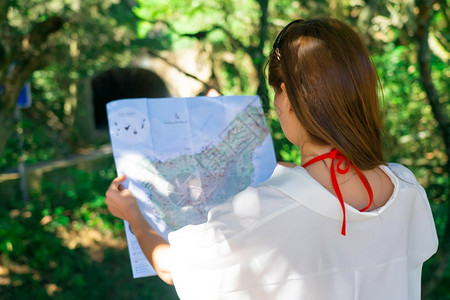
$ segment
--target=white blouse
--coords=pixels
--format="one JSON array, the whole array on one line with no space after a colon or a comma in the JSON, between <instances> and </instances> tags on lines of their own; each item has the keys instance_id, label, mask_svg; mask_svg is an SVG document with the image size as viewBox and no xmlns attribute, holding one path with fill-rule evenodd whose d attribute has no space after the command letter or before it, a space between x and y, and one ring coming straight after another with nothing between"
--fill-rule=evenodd
<instances>
[{"instance_id":1,"label":"white blouse","mask_svg":"<svg viewBox=\"0 0 450 300\"><path fill-rule=\"evenodd\" d=\"M301 167L291 168L277 166L273 174L267 181L256 188L249 187L226 203L210 210L207 223L196 225L190 225L169 234L173 281L180 299L206 300L221 299L283 299L346 299L378 300L383 299L409 300L420 299L422 263L436 252L438 243L433 217L425 192L408 169L398 164L380 167L391 179L394 185L394 191L388 202L376 211L361 212L346 204L347 236L341 235L342 211L338 199L316 181Z\"/></svg>"}]
</instances>

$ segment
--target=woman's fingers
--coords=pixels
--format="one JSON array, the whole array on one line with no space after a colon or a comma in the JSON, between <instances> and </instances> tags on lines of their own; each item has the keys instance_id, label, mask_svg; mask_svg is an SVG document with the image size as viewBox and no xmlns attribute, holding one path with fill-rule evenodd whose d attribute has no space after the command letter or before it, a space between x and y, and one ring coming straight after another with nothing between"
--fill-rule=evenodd
<instances>
[{"instance_id":1,"label":"woman's fingers","mask_svg":"<svg viewBox=\"0 0 450 300\"><path fill-rule=\"evenodd\" d=\"M111 188L115 189L120 190L120 186L122 182L126 179L126 175L124 173L123 175L116 177L112 182L110 186L110 188ZM123 190L123 187L122 188Z\"/></svg>"},{"instance_id":2,"label":"woman's fingers","mask_svg":"<svg viewBox=\"0 0 450 300\"><path fill-rule=\"evenodd\" d=\"M136 199L132 193L121 184L126 178L125 174L113 179L105 195L106 196L105 201L111 214L122 219L126 219L131 216L136 214L136 210L139 210Z\"/></svg>"},{"instance_id":3,"label":"woman's fingers","mask_svg":"<svg viewBox=\"0 0 450 300\"><path fill-rule=\"evenodd\" d=\"M106 192L106 197L107 199L114 196L114 192L119 192L125 189L121 183L126 179L126 176L124 174L114 179L111 183Z\"/></svg>"},{"instance_id":4,"label":"woman's fingers","mask_svg":"<svg viewBox=\"0 0 450 300\"><path fill-rule=\"evenodd\" d=\"M119 183L123 182L126 178L126 176L127 175L123 174L119 176L114 179L113 182L117 182Z\"/></svg>"}]
</instances>

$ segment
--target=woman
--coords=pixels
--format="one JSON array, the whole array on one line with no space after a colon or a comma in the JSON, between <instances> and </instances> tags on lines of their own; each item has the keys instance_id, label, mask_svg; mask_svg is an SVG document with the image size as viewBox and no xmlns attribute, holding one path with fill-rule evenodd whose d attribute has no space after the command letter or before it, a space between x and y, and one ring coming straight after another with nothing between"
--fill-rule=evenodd
<instances>
[{"instance_id":1,"label":"woman","mask_svg":"<svg viewBox=\"0 0 450 300\"><path fill-rule=\"evenodd\" d=\"M163 280L174 284L181 299L420 299L422 265L437 249L437 238L432 215L425 192L409 170L399 164L386 164L382 156L381 120L377 92L377 76L366 49L358 36L348 25L331 18L293 21L282 30L276 39L268 61L268 79L275 92L275 108L285 136L301 149L303 165L293 167L277 166L273 174L266 182L255 188L250 187L233 198L231 202L212 209L205 224L187 226L169 235L170 245L153 231L140 213L133 195L120 185L124 177L115 179L106 193L106 201L112 214L129 221L145 254Z\"/></svg>"}]
</instances>

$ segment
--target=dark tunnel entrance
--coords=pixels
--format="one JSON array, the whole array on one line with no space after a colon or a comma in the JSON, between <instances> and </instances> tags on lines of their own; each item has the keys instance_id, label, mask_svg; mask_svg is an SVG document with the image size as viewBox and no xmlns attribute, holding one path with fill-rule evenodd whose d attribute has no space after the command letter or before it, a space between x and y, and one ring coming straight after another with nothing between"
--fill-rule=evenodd
<instances>
[{"instance_id":1,"label":"dark tunnel entrance","mask_svg":"<svg viewBox=\"0 0 450 300\"><path fill-rule=\"evenodd\" d=\"M128 68L116 68L105 71L98 74L92 79L92 86L93 100L95 127L100 130L107 129L108 124L106 110L106 104L111 101L120 99L133 98L151 98L170 97L169 91L163 80L155 73L149 70L140 68L130 67Z\"/></svg>"}]
</instances>

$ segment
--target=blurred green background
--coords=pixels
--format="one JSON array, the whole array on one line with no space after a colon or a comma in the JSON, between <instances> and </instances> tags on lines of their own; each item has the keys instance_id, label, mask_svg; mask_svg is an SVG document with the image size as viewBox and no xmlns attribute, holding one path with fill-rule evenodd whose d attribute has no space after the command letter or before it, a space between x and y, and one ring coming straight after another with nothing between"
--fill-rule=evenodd
<instances>
[{"instance_id":1,"label":"blurred green background","mask_svg":"<svg viewBox=\"0 0 450 300\"><path fill-rule=\"evenodd\" d=\"M314 1L224 0L170 1L154 0L0 0L0 169L0 299L82 299L177 299L174 289L162 283L157 277L132 279L122 222L109 215L104 204L104 192L115 175L115 169L104 124L94 121L94 111L104 89L95 89L95 79L116 76L127 88L135 73L119 73L126 69L144 68L158 75L165 83L172 96L202 96L212 87L224 95L259 94L264 101L267 120L271 128L278 159L300 163L299 150L285 140L270 103L273 94L265 82L262 68L276 34L292 19L303 17L334 16L354 26L360 33L371 53L380 78L386 129L386 154L388 161L399 162L412 169L427 192L435 218L440 241L439 251L423 268L423 299L450 299L450 212L449 153L450 149L449 94L449 10L447 0L426 1L422 0L318 0ZM26 82L31 83L32 107L16 110L16 100ZM28 197L23 196L17 174L19 165L27 167Z\"/></svg>"}]
</instances>

